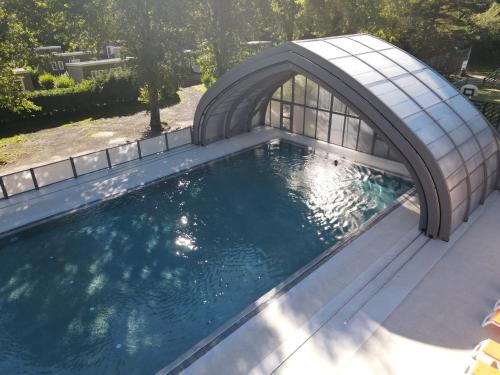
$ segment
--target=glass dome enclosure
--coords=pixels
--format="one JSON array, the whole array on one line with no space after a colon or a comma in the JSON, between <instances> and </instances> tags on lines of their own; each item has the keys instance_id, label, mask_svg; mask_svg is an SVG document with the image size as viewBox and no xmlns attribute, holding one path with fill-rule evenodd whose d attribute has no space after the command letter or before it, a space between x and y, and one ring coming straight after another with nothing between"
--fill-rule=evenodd
<instances>
[{"instance_id":1,"label":"glass dome enclosure","mask_svg":"<svg viewBox=\"0 0 500 375\"><path fill-rule=\"evenodd\" d=\"M499 150L495 133L480 112L447 81L428 66L404 51L384 41L369 35L364 34L293 42L266 50L238 65L224 75L207 91L197 108L194 125L194 142L200 144L206 144L242 133L266 123L278 128L375 155L396 159L405 164L417 187L421 209L420 227L429 236L448 240L451 234L489 194L497 186Z\"/></svg>"}]
</instances>

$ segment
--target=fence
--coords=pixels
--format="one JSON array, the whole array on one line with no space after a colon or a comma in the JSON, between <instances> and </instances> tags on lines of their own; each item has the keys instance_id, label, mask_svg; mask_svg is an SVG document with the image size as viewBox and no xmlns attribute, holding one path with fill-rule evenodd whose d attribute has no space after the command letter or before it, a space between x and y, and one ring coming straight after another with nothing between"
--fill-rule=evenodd
<instances>
[{"instance_id":1,"label":"fence","mask_svg":"<svg viewBox=\"0 0 500 375\"><path fill-rule=\"evenodd\" d=\"M482 83L482 87L487 88L500 89L500 68L499 68L494 71L488 74L484 79Z\"/></svg>"},{"instance_id":2,"label":"fence","mask_svg":"<svg viewBox=\"0 0 500 375\"><path fill-rule=\"evenodd\" d=\"M134 160L168 151L184 145L192 144L192 127L171 132L125 144L74 157L5 175L0 177L0 186L2 194L0 199L5 199L26 192L39 189L55 183L77 178L90 173L106 169L111 169L116 166Z\"/></svg>"}]
</instances>

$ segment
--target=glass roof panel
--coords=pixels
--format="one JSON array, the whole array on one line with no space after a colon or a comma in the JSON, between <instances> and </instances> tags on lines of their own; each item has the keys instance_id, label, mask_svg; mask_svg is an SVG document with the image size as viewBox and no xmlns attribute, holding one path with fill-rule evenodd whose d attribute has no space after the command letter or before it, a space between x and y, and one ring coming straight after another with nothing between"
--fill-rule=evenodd
<instances>
[{"instance_id":1,"label":"glass roof panel","mask_svg":"<svg viewBox=\"0 0 500 375\"><path fill-rule=\"evenodd\" d=\"M352 36L351 39L358 41L371 48L374 50L380 50L384 49L393 48L394 47L390 44L384 41L369 35L358 35L356 36Z\"/></svg>"},{"instance_id":2,"label":"glass roof panel","mask_svg":"<svg viewBox=\"0 0 500 375\"><path fill-rule=\"evenodd\" d=\"M431 143L445 134L441 129L425 112L419 112L406 118L404 121L410 129L412 129L422 141L426 144Z\"/></svg>"},{"instance_id":3,"label":"glass roof panel","mask_svg":"<svg viewBox=\"0 0 500 375\"><path fill-rule=\"evenodd\" d=\"M382 100L385 104L389 106L393 106L403 102L409 101L410 99L405 93L398 89L392 91L390 91L380 95L378 95L379 99Z\"/></svg>"},{"instance_id":4,"label":"glass roof panel","mask_svg":"<svg viewBox=\"0 0 500 375\"><path fill-rule=\"evenodd\" d=\"M378 73L374 71L371 71L354 76L355 79L359 82L365 85L371 84L375 82L381 81L385 79L385 77Z\"/></svg>"},{"instance_id":5,"label":"glass roof panel","mask_svg":"<svg viewBox=\"0 0 500 375\"><path fill-rule=\"evenodd\" d=\"M357 56L362 60L387 77L393 77L401 75L407 72L389 59L377 52L373 52L371 53L364 54Z\"/></svg>"},{"instance_id":6,"label":"glass roof panel","mask_svg":"<svg viewBox=\"0 0 500 375\"><path fill-rule=\"evenodd\" d=\"M352 76L355 76L363 73L374 72L374 70L370 67L355 57L346 57L334 60L331 62Z\"/></svg>"},{"instance_id":7,"label":"glass roof panel","mask_svg":"<svg viewBox=\"0 0 500 375\"><path fill-rule=\"evenodd\" d=\"M441 99L431 91L428 91L428 92L419 96L414 97L414 99L418 104L424 108L427 108L441 102Z\"/></svg>"},{"instance_id":8,"label":"glass roof panel","mask_svg":"<svg viewBox=\"0 0 500 375\"><path fill-rule=\"evenodd\" d=\"M410 71L414 71L424 69L426 66L415 58L404 52L398 49L394 48L390 49L379 52L389 58L404 68Z\"/></svg>"},{"instance_id":9,"label":"glass roof panel","mask_svg":"<svg viewBox=\"0 0 500 375\"><path fill-rule=\"evenodd\" d=\"M338 47L351 54L355 55L372 51L371 49L353 40L351 40L347 38L332 38L330 39L324 39L328 42Z\"/></svg>"},{"instance_id":10,"label":"glass roof panel","mask_svg":"<svg viewBox=\"0 0 500 375\"><path fill-rule=\"evenodd\" d=\"M431 70L430 69L426 69L422 71L415 73L416 78L417 77L428 86L432 89L436 89L445 86L449 86L450 84L440 76Z\"/></svg>"},{"instance_id":11,"label":"glass roof panel","mask_svg":"<svg viewBox=\"0 0 500 375\"><path fill-rule=\"evenodd\" d=\"M385 80L372 85L368 87L371 92L376 95L382 95L391 91L399 90L398 87L388 80Z\"/></svg>"},{"instance_id":12,"label":"glass roof panel","mask_svg":"<svg viewBox=\"0 0 500 375\"><path fill-rule=\"evenodd\" d=\"M427 145L427 146L436 159L439 159L450 152L455 146L454 145L447 135L443 135L443 136L437 139L433 142Z\"/></svg>"},{"instance_id":13,"label":"glass roof panel","mask_svg":"<svg viewBox=\"0 0 500 375\"><path fill-rule=\"evenodd\" d=\"M416 103L411 100L407 100L409 101L406 101L391 107L391 108L395 114L396 113L400 118L404 118L408 116L416 113L420 111L421 109Z\"/></svg>"},{"instance_id":14,"label":"glass roof panel","mask_svg":"<svg viewBox=\"0 0 500 375\"><path fill-rule=\"evenodd\" d=\"M462 96L458 95L446 101L466 122L472 119L477 115L477 111L471 102Z\"/></svg>"},{"instance_id":15,"label":"glass roof panel","mask_svg":"<svg viewBox=\"0 0 500 375\"><path fill-rule=\"evenodd\" d=\"M316 40L310 41L300 42L300 45L319 55L324 58L329 60L341 57L349 56L349 54L334 46L322 40Z\"/></svg>"}]
</instances>

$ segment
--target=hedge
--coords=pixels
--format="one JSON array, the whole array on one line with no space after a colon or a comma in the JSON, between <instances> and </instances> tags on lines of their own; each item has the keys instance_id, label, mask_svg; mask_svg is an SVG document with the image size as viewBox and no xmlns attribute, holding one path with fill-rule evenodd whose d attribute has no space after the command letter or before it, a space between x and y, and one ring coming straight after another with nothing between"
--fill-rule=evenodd
<instances>
[{"instance_id":1,"label":"hedge","mask_svg":"<svg viewBox=\"0 0 500 375\"><path fill-rule=\"evenodd\" d=\"M113 104L136 102L139 96L139 88L135 81L131 72L125 70L112 72L98 76L96 79L89 81L84 81L71 87L47 90L36 91L28 93L28 97L36 106L40 107L40 111L32 112L13 113L5 110L0 110L0 122L6 123L29 118L37 118L59 114L85 112Z\"/></svg>"}]
</instances>

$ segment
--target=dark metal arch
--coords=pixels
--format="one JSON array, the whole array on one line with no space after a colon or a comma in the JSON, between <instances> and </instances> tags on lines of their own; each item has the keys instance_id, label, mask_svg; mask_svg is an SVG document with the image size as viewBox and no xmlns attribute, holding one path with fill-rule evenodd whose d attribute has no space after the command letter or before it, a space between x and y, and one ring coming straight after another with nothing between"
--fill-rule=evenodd
<instances>
[{"instance_id":1,"label":"dark metal arch","mask_svg":"<svg viewBox=\"0 0 500 375\"><path fill-rule=\"evenodd\" d=\"M407 168L416 184L421 204L420 227L430 236L447 240L453 230L452 215L455 208L452 204L451 189L441 167L430 150L407 124L399 117L380 99L349 74L316 52L305 48L299 42L288 44L268 50L240 64L221 77L213 87L205 94L196 110L194 125L194 141L199 144L206 144L218 139L229 137L242 132L251 130L251 120L259 112L262 124L268 100L276 89L293 75L302 74L312 79L331 92L359 114L360 118L376 130L397 153ZM470 196L467 201L467 212L464 219L468 216ZM466 191L470 195L470 188Z\"/></svg>"}]
</instances>

